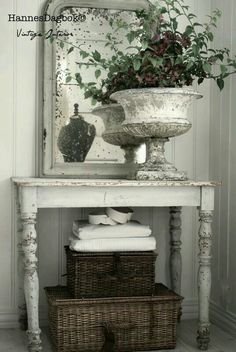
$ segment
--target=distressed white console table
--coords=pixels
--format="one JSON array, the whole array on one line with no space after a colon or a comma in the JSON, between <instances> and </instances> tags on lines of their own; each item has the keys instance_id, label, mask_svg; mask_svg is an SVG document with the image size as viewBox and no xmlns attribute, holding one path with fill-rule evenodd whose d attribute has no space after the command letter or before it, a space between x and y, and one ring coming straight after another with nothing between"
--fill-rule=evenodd
<instances>
[{"instance_id":1,"label":"distressed white console table","mask_svg":"<svg viewBox=\"0 0 236 352\"><path fill-rule=\"evenodd\" d=\"M209 305L211 282L211 256L212 234L211 226L214 206L214 188L217 184L210 182L195 182L187 181L175 182L111 180L45 179L37 178L14 178L13 182L17 186L23 232L22 239L22 247L24 254L24 288L28 319L28 339L30 352L42 351L38 315L39 281L38 283L37 264L38 260L36 255L37 243L37 234L35 228L37 212L39 208L70 208L120 206L147 207L170 207L170 226L171 246L170 265L172 288L179 293L181 284L181 256L180 252L181 244L181 224L180 215L182 206L198 207L200 217L199 240L199 263L198 282L199 304L199 322L197 335L198 347L202 350L207 350L210 339L209 322Z\"/></svg>"}]
</instances>

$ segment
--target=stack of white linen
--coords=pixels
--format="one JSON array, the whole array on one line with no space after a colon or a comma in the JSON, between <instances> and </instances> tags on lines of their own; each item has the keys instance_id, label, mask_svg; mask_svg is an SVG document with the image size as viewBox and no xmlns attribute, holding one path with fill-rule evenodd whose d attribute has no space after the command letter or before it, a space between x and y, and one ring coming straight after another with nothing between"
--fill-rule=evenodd
<instances>
[{"instance_id":1,"label":"stack of white linen","mask_svg":"<svg viewBox=\"0 0 236 352\"><path fill-rule=\"evenodd\" d=\"M136 221L132 221L122 224L117 223L116 225L112 226L100 224L90 224L85 221L80 221L78 220L73 222L72 235L70 238L70 249L72 250L84 252L109 252L140 251L151 251L156 249L156 240L151 234L151 230L149 226L143 225Z\"/></svg>"}]
</instances>

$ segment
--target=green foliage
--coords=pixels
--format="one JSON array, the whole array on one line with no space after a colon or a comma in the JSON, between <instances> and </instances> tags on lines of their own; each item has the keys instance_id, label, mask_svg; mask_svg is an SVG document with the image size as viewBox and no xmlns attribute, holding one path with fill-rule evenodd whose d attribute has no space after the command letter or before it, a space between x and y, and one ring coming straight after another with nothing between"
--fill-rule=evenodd
<instances>
[{"instance_id":1,"label":"green foliage","mask_svg":"<svg viewBox=\"0 0 236 352\"><path fill-rule=\"evenodd\" d=\"M99 101L108 104L110 95L114 92L123 89L153 87L179 87L192 85L193 81L197 80L198 84L202 84L206 78L215 80L221 91L224 87L224 79L236 72L236 59L229 57L229 48L213 49L212 44L214 37L213 31L217 26L221 13L218 9L213 12L206 23L199 23L195 15L189 11L189 6L184 5L184 0L162 0L150 6L148 10L137 10L134 22L128 23L119 18L112 18L108 21L112 31L107 33L105 47L109 47L113 54L111 58L103 57L101 53L96 50L92 52L83 50L79 46L77 48L82 59L86 61L79 64L80 69L83 65L87 68L91 66L95 67L95 82L84 83L80 73L76 73L75 79L85 93L85 98L91 98L93 102ZM122 51L118 48L122 41L118 41L120 29L125 35L128 43L127 50ZM189 22L181 33L179 23L184 18ZM69 73L65 81L70 82L73 76ZM76 47L72 47L66 52L70 54ZM101 79L102 71L105 78ZM64 48L64 42L60 46Z\"/></svg>"},{"instance_id":2,"label":"green foliage","mask_svg":"<svg viewBox=\"0 0 236 352\"><path fill-rule=\"evenodd\" d=\"M74 51L74 47L70 47L68 50L67 54L69 54Z\"/></svg>"},{"instance_id":3,"label":"green foliage","mask_svg":"<svg viewBox=\"0 0 236 352\"><path fill-rule=\"evenodd\" d=\"M97 80L101 75L101 71L102 70L98 69L95 71L95 76Z\"/></svg>"}]
</instances>

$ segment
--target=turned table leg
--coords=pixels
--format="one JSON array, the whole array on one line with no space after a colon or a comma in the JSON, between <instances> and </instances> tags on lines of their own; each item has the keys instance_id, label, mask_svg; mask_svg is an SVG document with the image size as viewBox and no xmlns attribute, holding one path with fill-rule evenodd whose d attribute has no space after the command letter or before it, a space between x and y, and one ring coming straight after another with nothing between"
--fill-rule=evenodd
<instances>
[{"instance_id":1,"label":"turned table leg","mask_svg":"<svg viewBox=\"0 0 236 352\"><path fill-rule=\"evenodd\" d=\"M18 188L15 189L16 203L16 224L17 236L18 260L17 264L18 272L18 285L19 289L18 294L18 301L19 319L20 329L26 331L27 329L27 314L25 298L24 291L24 264L23 260L24 258L24 254L22 248L22 228L21 213Z\"/></svg>"},{"instance_id":2,"label":"turned table leg","mask_svg":"<svg viewBox=\"0 0 236 352\"><path fill-rule=\"evenodd\" d=\"M41 351L41 344L39 324L38 313L39 287L38 277L37 270L37 264L38 260L36 256L37 244L37 236L35 228L36 218L36 213L22 213L21 218L23 227L22 240L22 249L24 253L24 289L27 309L28 321L28 328L27 332L28 338L28 350L31 352L36 352Z\"/></svg>"},{"instance_id":3,"label":"turned table leg","mask_svg":"<svg viewBox=\"0 0 236 352\"><path fill-rule=\"evenodd\" d=\"M199 321L197 342L200 350L207 350L210 340L210 332L209 309L209 305L211 285L211 255L212 237L212 233L211 222L212 224L213 211L206 211L200 210L200 217L199 240L199 251L200 249L199 258L198 285L199 305Z\"/></svg>"},{"instance_id":4,"label":"turned table leg","mask_svg":"<svg viewBox=\"0 0 236 352\"><path fill-rule=\"evenodd\" d=\"M19 294L18 303L19 315L19 319L20 329L24 331L28 330L27 329L27 311L25 298L24 289L24 253L22 247L22 243L21 241L18 245L18 273L19 281L18 279L19 285ZM22 236L22 231L21 233L21 238Z\"/></svg>"},{"instance_id":5,"label":"turned table leg","mask_svg":"<svg viewBox=\"0 0 236 352\"><path fill-rule=\"evenodd\" d=\"M171 289L181 295L181 280L182 268L181 245L182 243L180 239L181 237L181 207L170 207L170 269ZM180 320L182 313L182 308L180 308L178 320Z\"/></svg>"},{"instance_id":6,"label":"turned table leg","mask_svg":"<svg viewBox=\"0 0 236 352\"><path fill-rule=\"evenodd\" d=\"M181 249L181 245L182 243L180 239L181 237L181 207L170 207L170 238L171 236L170 243L170 268L171 288L172 290L179 294L181 293L181 282L182 264Z\"/></svg>"}]
</instances>

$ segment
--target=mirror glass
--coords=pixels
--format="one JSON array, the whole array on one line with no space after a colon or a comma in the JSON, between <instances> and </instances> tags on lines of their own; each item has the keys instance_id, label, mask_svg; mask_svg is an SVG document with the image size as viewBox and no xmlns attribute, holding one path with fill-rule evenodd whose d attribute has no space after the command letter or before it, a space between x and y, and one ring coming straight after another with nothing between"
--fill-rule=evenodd
<instances>
[{"instance_id":1,"label":"mirror glass","mask_svg":"<svg viewBox=\"0 0 236 352\"><path fill-rule=\"evenodd\" d=\"M118 49L125 52L135 50L130 47L123 28L115 33L111 25L111 19L124 20L129 23L136 21L135 9L148 8L149 1L145 0L98 0L48 0L44 13L54 18L54 20L44 22L44 32L50 34L48 40L43 40L43 72L42 121L40 136L41 145L40 164L41 176L96 178L126 178L135 167L134 163L126 162L135 159L136 162L143 162L145 158L145 149L144 145L139 146L140 139L133 154L133 148L120 148L121 139L111 127L114 121L119 120L119 127L125 118L123 110L118 112L120 108L119 104L115 113L112 107L112 118L106 119L101 111L95 114L93 110L102 104L93 105L91 99L84 99L84 92L79 86L75 78L76 73L80 73L83 82L98 82L106 76L106 72L102 69L100 77L95 78L95 72L98 68L89 61L89 56L81 56L81 50L91 54L96 51L103 57L112 58L114 51L110 46L106 46L108 33L113 33ZM127 137L130 144L130 137L122 134L122 143L127 144ZM118 141L115 146L113 141L116 136ZM132 139L132 145L137 143L136 139ZM109 124L109 133L106 132ZM68 73L73 78L68 78Z\"/></svg>"},{"instance_id":2,"label":"mirror glass","mask_svg":"<svg viewBox=\"0 0 236 352\"><path fill-rule=\"evenodd\" d=\"M89 57L83 59L80 54L80 49L90 52L98 51L102 57L111 57L114 55L109 46L105 46L107 41L106 34L112 31L109 21L111 18L122 19L129 21L134 21L136 15L131 11L91 8L85 8L71 7L62 10L61 16L68 20L57 23L56 28L59 40L55 40L56 74L56 95L55 102L54 151L55 163L73 163L77 162L90 163L124 163L124 150L117 146L106 143L103 139L102 135L105 129L104 120L100 117L93 114L92 110L101 104L92 105L91 98L84 99L84 92L78 85L75 79L67 80L68 72L70 72L73 78L78 71L80 73L84 82L95 82L95 67L89 63ZM79 128L82 132L76 136L81 138L75 144L80 144L82 151L74 154L64 145L69 143L75 134L74 130ZM120 30L117 35L118 46L120 50L125 50L129 45L124 33ZM83 118L69 118L75 114L75 104L78 104L79 115ZM99 80L104 77L105 73L104 71L98 79ZM68 54L68 51L72 46L74 50ZM78 19L75 21L69 21L69 19Z\"/></svg>"}]
</instances>

